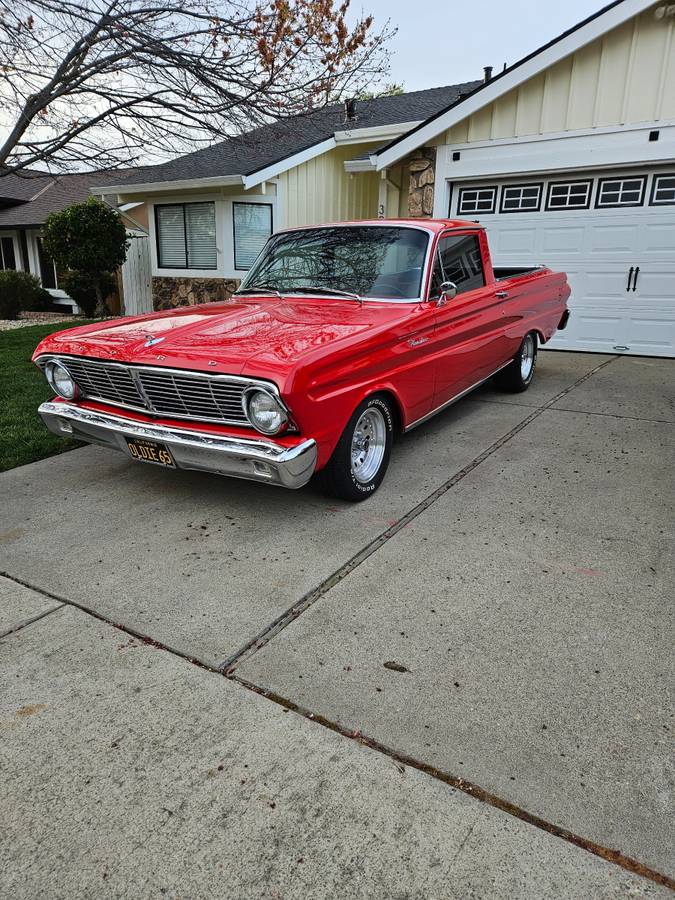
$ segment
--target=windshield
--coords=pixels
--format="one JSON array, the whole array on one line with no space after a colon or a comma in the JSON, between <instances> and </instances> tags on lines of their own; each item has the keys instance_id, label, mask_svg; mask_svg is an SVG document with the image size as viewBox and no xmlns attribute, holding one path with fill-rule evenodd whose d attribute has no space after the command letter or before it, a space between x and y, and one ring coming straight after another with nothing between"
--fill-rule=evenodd
<instances>
[{"instance_id":1,"label":"windshield","mask_svg":"<svg viewBox=\"0 0 675 900\"><path fill-rule=\"evenodd\" d=\"M239 293L258 289L284 293L317 291L342 292L360 298L397 299L413 300L420 297L421 283L429 236L425 231L412 228L389 226L343 226L310 228L279 234L271 238L240 288Z\"/></svg>"}]
</instances>

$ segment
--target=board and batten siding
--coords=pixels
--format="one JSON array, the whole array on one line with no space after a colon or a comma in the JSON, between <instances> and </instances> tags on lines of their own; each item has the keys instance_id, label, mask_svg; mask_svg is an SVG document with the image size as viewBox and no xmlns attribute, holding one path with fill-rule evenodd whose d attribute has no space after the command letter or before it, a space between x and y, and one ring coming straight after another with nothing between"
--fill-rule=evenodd
<instances>
[{"instance_id":1,"label":"board and batten siding","mask_svg":"<svg viewBox=\"0 0 675 900\"><path fill-rule=\"evenodd\" d=\"M656 20L651 9L606 34L449 129L438 142L453 144L619 125L675 119L675 19Z\"/></svg>"},{"instance_id":2,"label":"board and batten siding","mask_svg":"<svg viewBox=\"0 0 675 900\"><path fill-rule=\"evenodd\" d=\"M345 161L354 158L367 151L372 145L352 145L335 148L281 174L279 178L283 200L283 227L292 227L334 221L373 218L377 216L378 194L378 176L374 173L351 175L343 170Z\"/></svg>"}]
</instances>

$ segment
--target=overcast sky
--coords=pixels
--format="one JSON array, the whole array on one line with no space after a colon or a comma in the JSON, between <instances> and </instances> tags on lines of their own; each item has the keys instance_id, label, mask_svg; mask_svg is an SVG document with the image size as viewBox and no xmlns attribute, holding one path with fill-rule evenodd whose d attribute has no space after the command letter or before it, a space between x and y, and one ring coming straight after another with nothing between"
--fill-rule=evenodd
<instances>
[{"instance_id":1,"label":"overcast sky","mask_svg":"<svg viewBox=\"0 0 675 900\"><path fill-rule=\"evenodd\" d=\"M363 10L376 16L376 22L382 24L388 19L400 29L391 43L391 81L404 84L406 92L472 80L482 77L484 65L493 65L496 74L505 62L510 65L604 6L608 0L507 0L384 0L362 0ZM360 4L353 0L353 11L357 11Z\"/></svg>"}]
</instances>

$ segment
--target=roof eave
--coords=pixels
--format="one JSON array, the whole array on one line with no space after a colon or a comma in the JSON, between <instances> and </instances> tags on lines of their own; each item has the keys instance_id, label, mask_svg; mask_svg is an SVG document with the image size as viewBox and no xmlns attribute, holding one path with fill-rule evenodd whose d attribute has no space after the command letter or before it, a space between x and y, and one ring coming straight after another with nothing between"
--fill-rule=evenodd
<instances>
[{"instance_id":1,"label":"roof eave","mask_svg":"<svg viewBox=\"0 0 675 900\"><path fill-rule=\"evenodd\" d=\"M371 157L378 171L388 167L453 126L498 98L614 28L644 11L654 4L654 0L615 0L611 4L520 60L444 110L428 119L405 135L396 139L386 146L373 153Z\"/></svg>"},{"instance_id":2,"label":"roof eave","mask_svg":"<svg viewBox=\"0 0 675 900\"><path fill-rule=\"evenodd\" d=\"M215 176L203 178L184 179L112 185L96 185L88 187L92 194L133 194L175 190L213 188L241 185L245 184L245 175L238 175Z\"/></svg>"}]
</instances>

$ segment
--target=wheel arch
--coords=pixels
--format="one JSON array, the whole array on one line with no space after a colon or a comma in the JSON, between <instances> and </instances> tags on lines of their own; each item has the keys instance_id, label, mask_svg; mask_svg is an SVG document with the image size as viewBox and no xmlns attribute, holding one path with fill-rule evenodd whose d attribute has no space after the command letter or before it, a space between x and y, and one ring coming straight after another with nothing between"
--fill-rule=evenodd
<instances>
[{"instance_id":1,"label":"wheel arch","mask_svg":"<svg viewBox=\"0 0 675 900\"><path fill-rule=\"evenodd\" d=\"M399 435L403 433L405 420L404 418L402 405L400 399L392 388L386 386L370 389L366 394L365 392L359 403L378 395L379 396L389 400L394 418L394 434Z\"/></svg>"}]
</instances>

